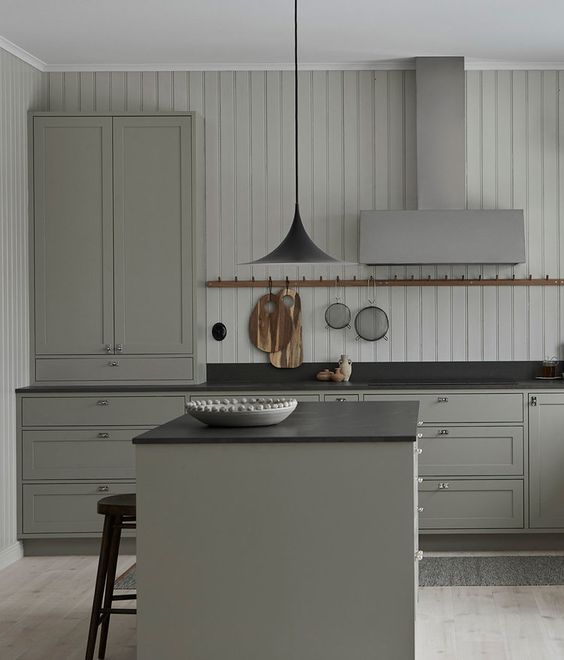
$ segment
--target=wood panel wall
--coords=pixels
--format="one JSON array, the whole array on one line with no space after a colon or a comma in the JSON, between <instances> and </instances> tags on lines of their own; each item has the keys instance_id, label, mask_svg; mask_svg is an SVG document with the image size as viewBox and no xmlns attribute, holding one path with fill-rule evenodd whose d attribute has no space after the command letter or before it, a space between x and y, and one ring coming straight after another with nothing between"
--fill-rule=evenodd
<instances>
[{"instance_id":1,"label":"wood panel wall","mask_svg":"<svg viewBox=\"0 0 564 660\"><path fill-rule=\"evenodd\" d=\"M394 276L524 275L560 277L564 254L563 210L564 168L560 168L560 137L564 127L564 107L559 104L559 90L564 71L473 71L467 73L467 207L525 208L528 264L516 267L382 267L371 270L364 266L270 269L236 265L263 255L278 243L289 226L293 211L292 73L268 72L50 73L50 110L81 111L158 111L191 109L202 113L206 120L207 256L208 277L286 276ZM415 131L415 80L413 71L300 72L300 169L302 218L318 244L335 256L352 260L356 258L359 209L416 208ZM367 303L367 290L303 290L305 361L333 361L346 351L354 361L497 360L526 360L564 354L562 343L564 289L486 288L378 289L374 298L390 315L389 340L373 344L355 340L354 331L327 331L323 316L325 307L340 294L354 312ZM262 362L265 357L248 342L247 321L258 290L209 290L207 328L220 319L228 325L228 337L222 344L208 338L208 362Z\"/></svg>"},{"instance_id":2,"label":"wood panel wall","mask_svg":"<svg viewBox=\"0 0 564 660\"><path fill-rule=\"evenodd\" d=\"M0 568L18 556L19 549L16 540L16 429L14 388L29 384L28 237L27 149L27 110L32 109L45 109L48 103L48 77L0 48Z\"/></svg>"}]
</instances>

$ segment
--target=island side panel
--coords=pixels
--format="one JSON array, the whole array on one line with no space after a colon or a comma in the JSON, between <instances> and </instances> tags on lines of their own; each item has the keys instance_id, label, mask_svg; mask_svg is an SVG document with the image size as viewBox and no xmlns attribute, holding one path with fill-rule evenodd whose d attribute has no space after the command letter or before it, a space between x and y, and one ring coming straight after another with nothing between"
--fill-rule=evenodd
<instances>
[{"instance_id":1,"label":"island side panel","mask_svg":"<svg viewBox=\"0 0 564 660\"><path fill-rule=\"evenodd\" d=\"M414 658L414 600L415 580L414 497L415 479L412 441L365 443L218 444L136 445L138 497L138 660L208 660L366 660L372 658L407 660Z\"/></svg>"}]
</instances>

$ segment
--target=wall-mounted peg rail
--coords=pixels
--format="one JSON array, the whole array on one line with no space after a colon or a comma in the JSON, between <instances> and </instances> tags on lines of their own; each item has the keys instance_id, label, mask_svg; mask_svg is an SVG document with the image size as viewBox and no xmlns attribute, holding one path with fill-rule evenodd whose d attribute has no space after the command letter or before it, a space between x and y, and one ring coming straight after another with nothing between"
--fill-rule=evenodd
<instances>
[{"instance_id":1,"label":"wall-mounted peg rail","mask_svg":"<svg viewBox=\"0 0 564 660\"><path fill-rule=\"evenodd\" d=\"M224 280L220 278L206 282L209 288L255 288L284 287L301 288L356 287L370 286L379 287L390 287L467 286L564 286L564 279L556 278L534 278L530 276L526 278L481 278L467 278L463 276L459 278L450 278L446 277L439 279L435 278L415 279L414 277L407 279L401 279L396 277L389 279L364 278L342 279L326 279L322 277L315 279L270 279Z\"/></svg>"}]
</instances>

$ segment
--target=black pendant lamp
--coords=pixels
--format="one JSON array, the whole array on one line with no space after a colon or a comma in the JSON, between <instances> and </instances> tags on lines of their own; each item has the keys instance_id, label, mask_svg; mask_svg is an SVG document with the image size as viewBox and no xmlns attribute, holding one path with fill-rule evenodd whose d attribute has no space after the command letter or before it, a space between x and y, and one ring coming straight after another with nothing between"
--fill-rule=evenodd
<instances>
[{"instance_id":1,"label":"black pendant lamp","mask_svg":"<svg viewBox=\"0 0 564 660\"><path fill-rule=\"evenodd\" d=\"M254 264L308 264L341 263L338 259L333 258L318 247L309 236L304 227L300 215L298 197L298 78L297 31L298 27L297 14L297 0L294 0L294 92L295 96L294 103L295 157L295 206L294 217L289 232L279 246L265 256L249 263Z\"/></svg>"}]
</instances>

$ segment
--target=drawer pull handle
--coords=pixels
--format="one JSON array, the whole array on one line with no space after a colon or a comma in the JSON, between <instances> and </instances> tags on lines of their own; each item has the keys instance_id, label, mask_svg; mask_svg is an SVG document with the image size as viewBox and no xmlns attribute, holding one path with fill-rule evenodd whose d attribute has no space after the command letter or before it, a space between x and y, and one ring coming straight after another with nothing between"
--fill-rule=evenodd
<instances>
[{"instance_id":1,"label":"drawer pull handle","mask_svg":"<svg viewBox=\"0 0 564 660\"><path fill-rule=\"evenodd\" d=\"M423 451L423 449L421 448L417 448L417 450L416 451L418 455L421 455Z\"/></svg>"},{"instance_id":2,"label":"drawer pull handle","mask_svg":"<svg viewBox=\"0 0 564 660\"><path fill-rule=\"evenodd\" d=\"M419 513L422 513L424 511L424 507L418 507L418 509L417 509Z\"/></svg>"},{"instance_id":3,"label":"drawer pull handle","mask_svg":"<svg viewBox=\"0 0 564 660\"><path fill-rule=\"evenodd\" d=\"M447 403L449 399L445 396L441 396L437 398L438 403Z\"/></svg>"},{"instance_id":4,"label":"drawer pull handle","mask_svg":"<svg viewBox=\"0 0 564 660\"><path fill-rule=\"evenodd\" d=\"M118 367L119 365L119 361L114 360L109 362L108 361L108 365L112 367Z\"/></svg>"},{"instance_id":5,"label":"drawer pull handle","mask_svg":"<svg viewBox=\"0 0 564 660\"><path fill-rule=\"evenodd\" d=\"M102 406L107 406L109 405L109 401L107 400L98 400L97 403L97 405Z\"/></svg>"},{"instance_id":6,"label":"drawer pull handle","mask_svg":"<svg viewBox=\"0 0 564 660\"><path fill-rule=\"evenodd\" d=\"M530 400L530 404L532 407L536 407L537 405L537 397L535 396L531 396Z\"/></svg>"},{"instance_id":7,"label":"drawer pull handle","mask_svg":"<svg viewBox=\"0 0 564 660\"><path fill-rule=\"evenodd\" d=\"M423 483L424 481L425 480L421 477L418 477L417 480L419 484Z\"/></svg>"},{"instance_id":8,"label":"drawer pull handle","mask_svg":"<svg viewBox=\"0 0 564 660\"><path fill-rule=\"evenodd\" d=\"M343 397L340 397L336 398L336 401L341 402L345 402L346 400L347 399Z\"/></svg>"},{"instance_id":9,"label":"drawer pull handle","mask_svg":"<svg viewBox=\"0 0 564 660\"><path fill-rule=\"evenodd\" d=\"M96 488L97 492L109 492L109 490L110 490L108 485L101 485Z\"/></svg>"},{"instance_id":10,"label":"drawer pull handle","mask_svg":"<svg viewBox=\"0 0 564 660\"><path fill-rule=\"evenodd\" d=\"M110 434L106 432L102 432L98 433L98 435L99 438L103 438L105 439L110 438Z\"/></svg>"},{"instance_id":11,"label":"drawer pull handle","mask_svg":"<svg viewBox=\"0 0 564 660\"><path fill-rule=\"evenodd\" d=\"M438 431L438 435L449 435L449 430L447 429L441 429Z\"/></svg>"},{"instance_id":12,"label":"drawer pull handle","mask_svg":"<svg viewBox=\"0 0 564 660\"><path fill-rule=\"evenodd\" d=\"M423 560L424 555L422 550L420 550L416 552L415 557L416 560L419 561Z\"/></svg>"},{"instance_id":13,"label":"drawer pull handle","mask_svg":"<svg viewBox=\"0 0 564 660\"><path fill-rule=\"evenodd\" d=\"M449 483L447 482L439 482L438 487L438 489L443 489L441 490L448 489L449 489Z\"/></svg>"}]
</instances>

